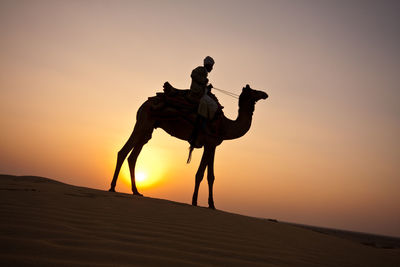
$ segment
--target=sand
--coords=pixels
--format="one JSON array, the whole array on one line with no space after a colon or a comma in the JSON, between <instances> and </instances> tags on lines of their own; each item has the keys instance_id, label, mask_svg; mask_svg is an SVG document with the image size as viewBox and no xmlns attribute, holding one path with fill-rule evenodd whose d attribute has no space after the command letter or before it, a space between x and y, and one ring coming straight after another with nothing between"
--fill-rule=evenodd
<instances>
[{"instance_id":1,"label":"sand","mask_svg":"<svg viewBox=\"0 0 400 267\"><path fill-rule=\"evenodd\" d=\"M225 266L382 266L400 266L400 248L388 249L372 247L350 240L283 223L260 219L163 200L73 186L42 177L0 175L0 266L26 265L47 266L117 266L121 265L164 266L220 265Z\"/></svg>"}]
</instances>

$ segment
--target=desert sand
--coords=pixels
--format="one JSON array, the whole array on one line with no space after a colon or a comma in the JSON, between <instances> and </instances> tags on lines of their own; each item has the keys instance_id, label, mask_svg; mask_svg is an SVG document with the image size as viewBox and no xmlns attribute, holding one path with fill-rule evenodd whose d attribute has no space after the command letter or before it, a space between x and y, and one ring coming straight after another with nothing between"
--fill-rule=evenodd
<instances>
[{"instance_id":1,"label":"desert sand","mask_svg":"<svg viewBox=\"0 0 400 267\"><path fill-rule=\"evenodd\" d=\"M164 200L145 197L137 197L122 193L116 193L69 185L49 179L40 177L0 175L0 210L1 214L0 227L0 266L56 266L106 266L110 265L171 266L213 265L236 266L400 266L400 248L387 249L368 246L356 241L284 223L255 218Z\"/></svg>"}]
</instances>

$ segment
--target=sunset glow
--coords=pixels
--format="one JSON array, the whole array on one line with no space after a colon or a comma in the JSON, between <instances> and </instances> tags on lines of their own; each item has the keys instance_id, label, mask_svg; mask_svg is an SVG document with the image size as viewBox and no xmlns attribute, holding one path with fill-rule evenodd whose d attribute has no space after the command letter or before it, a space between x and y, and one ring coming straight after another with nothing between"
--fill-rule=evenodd
<instances>
[{"instance_id":1,"label":"sunset glow","mask_svg":"<svg viewBox=\"0 0 400 267\"><path fill-rule=\"evenodd\" d=\"M135 177L136 177L136 181L139 183L144 183L142 182L146 181L147 177L147 174L143 171L137 171Z\"/></svg>"},{"instance_id":2,"label":"sunset glow","mask_svg":"<svg viewBox=\"0 0 400 267\"><path fill-rule=\"evenodd\" d=\"M136 180L136 184L139 189L145 189L157 187L164 177L168 169L167 162L163 158L164 152L161 150L156 148L150 149L146 149L149 147L145 147L139 157L136 167L135 172ZM121 177L123 180L124 184L130 188L131 183L130 173L128 163L127 161L123 166L121 170Z\"/></svg>"},{"instance_id":3,"label":"sunset glow","mask_svg":"<svg viewBox=\"0 0 400 267\"><path fill-rule=\"evenodd\" d=\"M399 1L204 1L201 5L195 1L0 1L0 126L0 173L44 176L76 185L108 190L114 170L118 153L130 136L136 121L136 112L148 98L163 90L162 85L166 80L179 89L190 88L190 72L201 64L205 56L212 56L216 63L208 78L214 86L238 94L246 84L269 93L269 99L257 102L250 131L239 139L224 142L216 149L214 195L217 209L255 216L314 225L400 236L400 164L399 74L400 66ZM196 174L202 154L200 148L194 151L191 164L186 164L189 144L156 129L140 153L136 167L137 188L146 196L190 203ZM238 100L214 91L224 108L225 116L233 120L238 116ZM117 192L132 193L128 164L125 160L116 188ZM199 205L207 205L208 191L206 174L199 190Z\"/></svg>"}]
</instances>

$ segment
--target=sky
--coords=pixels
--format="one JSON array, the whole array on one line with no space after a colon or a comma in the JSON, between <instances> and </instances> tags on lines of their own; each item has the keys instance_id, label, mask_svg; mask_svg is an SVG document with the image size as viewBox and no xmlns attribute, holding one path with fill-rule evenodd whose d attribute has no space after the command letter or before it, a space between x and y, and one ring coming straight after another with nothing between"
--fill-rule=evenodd
<instances>
[{"instance_id":1,"label":"sky","mask_svg":"<svg viewBox=\"0 0 400 267\"><path fill-rule=\"evenodd\" d=\"M242 138L224 142L216 149L214 198L217 209L258 217L400 237L400 104L400 55L397 50L400 45L400 3L396 1L86 1L0 1L0 173L6 174L43 176L76 185L107 190L111 181L117 154L133 130L137 110L147 98L162 90L162 85L166 80L178 88L190 88L190 71L201 64L205 56L212 56L216 63L208 78L214 86L239 94L246 84L270 94L268 99L257 103L250 131ZM146 196L190 203L197 169L202 151L195 149L191 164L186 164L189 143L172 137L158 128L149 143L143 149L137 162L138 190ZM215 92L223 106L226 117L235 119L238 111L237 100ZM125 162L117 184L116 191L130 193L129 168ZM208 189L205 178L200 188L199 205L207 206Z\"/></svg>"}]
</instances>

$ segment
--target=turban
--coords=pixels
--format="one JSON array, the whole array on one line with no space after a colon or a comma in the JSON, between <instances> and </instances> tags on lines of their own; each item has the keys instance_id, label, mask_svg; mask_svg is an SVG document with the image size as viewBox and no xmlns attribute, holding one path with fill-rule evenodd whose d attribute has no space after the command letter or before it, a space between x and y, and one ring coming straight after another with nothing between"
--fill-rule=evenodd
<instances>
[{"instance_id":1,"label":"turban","mask_svg":"<svg viewBox=\"0 0 400 267\"><path fill-rule=\"evenodd\" d=\"M214 63L215 63L213 58L209 56L207 56L204 60L204 65L214 65Z\"/></svg>"}]
</instances>

